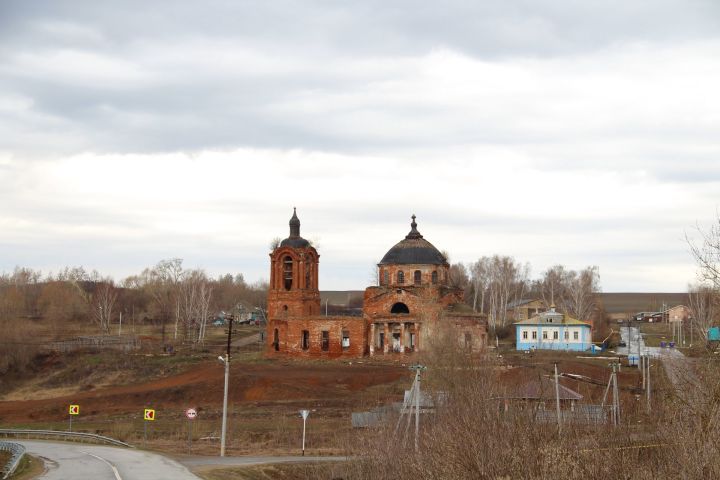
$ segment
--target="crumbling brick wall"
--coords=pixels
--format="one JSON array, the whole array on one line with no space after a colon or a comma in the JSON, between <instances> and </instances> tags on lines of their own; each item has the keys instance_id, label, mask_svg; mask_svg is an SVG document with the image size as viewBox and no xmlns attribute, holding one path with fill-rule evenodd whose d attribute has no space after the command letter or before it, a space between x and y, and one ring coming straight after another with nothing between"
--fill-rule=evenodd
<instances>
[{"instance_id":1,"label":"crumbling brick wall","mask_svg":"<svg viewBox=\"0 0 720 480\"><path fill-rule=\"evenodd\" d=\"M267 350L271 355L276 352L300 356L357 357L363 356L366 352L367 340L366 328L364 319L360 317L332 316L303 316L284 319L270 319L267 330L268 346ZM274 345L276 328L278 332L278 349Z\"/></svg>"}]
</instances>

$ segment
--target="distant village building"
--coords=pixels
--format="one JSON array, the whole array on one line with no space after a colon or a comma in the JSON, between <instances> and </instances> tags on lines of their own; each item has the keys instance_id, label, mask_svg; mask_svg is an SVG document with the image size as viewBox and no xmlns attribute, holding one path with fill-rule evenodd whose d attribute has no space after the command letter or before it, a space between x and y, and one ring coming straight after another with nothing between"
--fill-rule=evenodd
<instances>
[{"instance_id":1,"label":"distant village building","mask_svg":"<svg viewBox=\"0 0 720 480\"><path fill-rule=\"evenodd\" d=\"M378 266L378 285L365 289L361 316L343 315L324 315L318 287L319 254L309 242L300 236L300 222L295 211L290 221L290 234L271 254L271 269L268 299L267 350L270 354L278 353L302 356L356 356L386 354L403 354L420 351L429 339L442 328L449 328L458 348L474 352L485 347L487 340L486 316L474 313L462 304L463 291L449 284L449 264L443 255L419 233L413 214L410 232L384 255Z\"/></svg>"},{"instance_id":2,"label":"distant village building","mask_svg":"<svg viewBox=\"0 0 720 480\"><path fill-rule=\"evenodd\" d=\"M506 307L506 311L509 319L513 321L520 321L529 319L547 310L547 307L544 301L540 299L522 299L509 303Z\"/></svg>"},{"instance_id":3,"label":"distant village building","mask_svg":"<svg viewBox=\"0 0 720 480\"><path fill-rule=\"evenodd\" d=\"M633 317L635 321L652 323L673 322L685 323L692 318L692 310L688 307L684 305L677 305L675 306L663 311L659 311L649 312L645 311L636 313Z\"/></svg>"},{"instance_id":4,"label":"distant village building","mask_svg":"<svg viewBox=\"0 0 720 480\"><path fill-rule=\"evenodd\" d=\"M550 310L526 320L515 322L516 330L516 349L522 351L535 349L584 351L591 348L591 324L575 319L556 311L555 307L551 306Z\"/></svg>"},{"instance_id":5,"label":"distant village building","mask_svg":"<svg viewBox=\"0 0 720 480\"><path fill-rule=\"evenodd\" d=\"M666 317L669 322L673 322L686 323L692 316L692 312L690 308L684 305L678 305L671 308L666 311Z\"/></svg>"}]
</instances>

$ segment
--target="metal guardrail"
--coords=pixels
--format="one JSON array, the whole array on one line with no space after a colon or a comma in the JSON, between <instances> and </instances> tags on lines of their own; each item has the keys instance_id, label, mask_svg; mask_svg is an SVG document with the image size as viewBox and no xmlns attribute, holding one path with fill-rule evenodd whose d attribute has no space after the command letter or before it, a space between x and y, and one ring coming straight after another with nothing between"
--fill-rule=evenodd
<instances>
[{"instance_id":1,"label":"metal guardrail","mask_svg":"<svg viewBox=\"0 0 720 480\"><path fill-rule=\"evenodd\" d=\"M10 477L17 468L25 453L25 447L21 444L10 442L0 441L0 450L8 451L12 455L9 461L4 465L0 465L0 473L2 479L4 480Z\"/></svg>"},{"instance_id":2,"label":"metal guardrail","mask_svg":"<svg viewBox=\"0 0 720 480\"><path fill-rule=\"evenodd\" d=\"M136 448L127 443L112 438L90 433L43 430L9 429L0 429L0 436L9 437L41 438L65 441L69 441L97 443L101 443L130 448Z\"/></svg>"}]
</instances>

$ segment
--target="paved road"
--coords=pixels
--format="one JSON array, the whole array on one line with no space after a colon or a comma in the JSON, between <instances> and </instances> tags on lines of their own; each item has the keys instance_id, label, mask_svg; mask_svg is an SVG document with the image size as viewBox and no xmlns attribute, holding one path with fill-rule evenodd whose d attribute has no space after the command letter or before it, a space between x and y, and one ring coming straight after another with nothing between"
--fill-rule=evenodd
<instances>
[{"instance_id":1,"label":"paved road","mask_svg":"<svg viewBox=\"0 0 720 480\"><path fill-rule=\"evenodd\" d=\"M47 471L38 478L45 480L199 480L199 478L190 472L186 467L175 461L160 455L140 450L72 443L41 441L12 440L24 445L29 453L44 460Z\"/></svg>"},{"instance_id":2,"label":"paved road","mask_svg":"<svg viewBox=\"0 0 720 480\"><path fill-rule=\"evenodd\" d=\"M682 399L689 402L692 399L701 394L699 387L700 383L698 378L694 371L692 360L686 357L680 350L673 348L647 347L644 342L643 338L639 335L639 330L635 327L626 328L621 328L621 338L628 346L615 348L617 353L623 355L627 355L629 350L631 354L637 354L639 350L642 355L658 359L662 362L664 369L669 380L672 383L677 395Z\"/></svg>"},{"instance_id":3,"label":"paved road","mask_svg":"<svg viewBox=\"0 0 720 480\"><path fill-rule=\"evenodd\" d=\"M23 444L29 453L44 460L46 472L38 478L44 480L200 480L189 469L198 470L218 467L247 466L266 464L329 461L345 461L348 457L334 456L258 456L224 457L190 456L181 458L176 461L158 454L140 450L83 444L33 440L11 440Z\"/></svg>"},{"instance_id":4,"label":"paved road","mask_svg":"<svg viewBox=\"0 0 720 480\"><path fill-rule=\"evenodd\" d=\"M630 354L637 355L638 351L644 356L649 356L655 358L684 358L684 355L677 349L654 347L647 347L637 327L622 327L620 330L622 340L626 343L627 347L616 347L616 353L620 355L628 355L628 350Z\"/></svg>"}]
</instances>

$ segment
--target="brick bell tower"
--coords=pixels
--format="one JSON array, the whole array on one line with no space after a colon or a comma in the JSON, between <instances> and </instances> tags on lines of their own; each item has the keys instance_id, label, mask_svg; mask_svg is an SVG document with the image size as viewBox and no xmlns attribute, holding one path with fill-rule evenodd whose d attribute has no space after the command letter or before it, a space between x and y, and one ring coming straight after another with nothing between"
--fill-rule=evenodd
<instances>
[{"instance_id":1,"label":"brick bell tower","mask_svg":"<svg viewBox=\"0 0 720 480\"><path fill-rule=\"evenodd\" d=\"M300 236L300 222L295 209L289 222L290 232L289 237L281 241L278 247L270 254L271 264L270 284L268 295L268 318L272 320L282 320L289 317L300 317L320 314L320 296L318 287L319 255L314 247L305 239Z\"/></svg>"}]
</instances>

